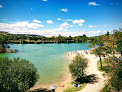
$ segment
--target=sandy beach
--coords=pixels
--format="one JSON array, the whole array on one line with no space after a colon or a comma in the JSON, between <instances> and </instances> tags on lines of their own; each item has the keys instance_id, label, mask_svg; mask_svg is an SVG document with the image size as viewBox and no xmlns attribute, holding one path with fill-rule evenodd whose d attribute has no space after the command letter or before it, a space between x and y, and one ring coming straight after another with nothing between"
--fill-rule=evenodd
<instances>
[{"instance_id":1,"label":"sandy beach","mask_svg":"<svg viewBox=\"0 0 122 92\"><path fill-rule=\"evenodd\" d=\"M87 54L83 51L79 51L77 52L81 54L81 52L84 56L84 57L88 59L88 68L86 70L86 74L89 75L95 75L97 79L97 81L96 82L92 84L93 83L88 83L87 86L82 90L77 92L99 92L105 85L107 78L104 78L102 75L103 72L98 71L97 68L97 62L99 59L99 58L92 54L87 53L89 54Z\"/></svg>"},{"instance_id":2,"label":"sandy beach","mask_svg":"<svg viewBox=\"0 0 122 92\"><path fill-rule=\"evenodd\" d=\"M99 92L105 85L105 83L107 79L102 76L102 72L98 71L97 68L97 62L99 59L99 58L92 54L90 54L90 50L83 50L81 51L75 51L67 53L67 57L68 57L70 61L73 60L77 54L81 54L86 58L88 59L88 66L86 70L86 74L89 75L95 75L97 79L98 80L94 83L88 83L87 86L82 90L77 92ZM64 80L62 80L62 82L55 83L54 85L58 86L56 87L58 88L54 91L59 92L64 92L62 91L71 85L71 81L73 81L71 77L71 74L69 73L68 64L66 68L66 72L65 76L66 76ZM43 88L47 88L45 89L51 90L48 88L52 85L39 85ZM35 87L30 90L37 89L40 87L38 86ZM68 62L70 63L72 62Z\"/></svg>"}]
</instances>

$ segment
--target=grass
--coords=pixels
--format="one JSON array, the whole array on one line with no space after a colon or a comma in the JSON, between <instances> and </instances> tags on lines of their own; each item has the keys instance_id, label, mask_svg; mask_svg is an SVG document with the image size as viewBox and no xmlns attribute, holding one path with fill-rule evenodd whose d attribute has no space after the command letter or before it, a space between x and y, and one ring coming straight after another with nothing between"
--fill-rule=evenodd
<instances>
[{"instance_id":1,"label":"grass","mask_svg":"<svg viewBox=\"0 0 122 92\"><path fill-rule=\"evenodd\" d=\"M97 63L97 67L99 71L104 72L106 72L102 74L104 75L103 76L107 75L105 73L109 73L110 71L110 65L109 67L106 61L102 61L102 64L103 68L101 70L100 61L98 59Z\"/></svg>"},{"instance_id":2,"label":"grass","mask_svg":"<svg viewBox=\"0 0 122 92\"><path fill-rule=\"evenodd\" d=\"M63 91L64 92L73 92L82 90L84 88L86 88L84 87L88 84L87 83L81 84L79 84L83 86L79 88L77 87L66 87L68 88ZM73 83L74 83L74 82L73 81ZM72 85L72 84L71 83L71 85Z\"/></svg>"}]
</instances>

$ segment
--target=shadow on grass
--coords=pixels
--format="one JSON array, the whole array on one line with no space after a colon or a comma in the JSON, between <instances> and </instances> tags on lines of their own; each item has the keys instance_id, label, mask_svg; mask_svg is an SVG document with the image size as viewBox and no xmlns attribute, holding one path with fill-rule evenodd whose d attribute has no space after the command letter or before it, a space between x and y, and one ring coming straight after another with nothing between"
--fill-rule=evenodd
<instances>
[{"instance_id":1,"label":"shadow on grass","mask_svg":"<svg viewBox=\"0 0 122 92\"><path fill-rule=\"evenodd\" d=\"M109 73L112 68L109 66L103 66L102 70L101 68L100 70L106 72L104 73Z\"/></svg>"},{"instance_id":2,"label":"shadow on grass","mask_svg":"<svg viewBox=\"0 0 122 92\"><path fill-rule=\"evenodd\" d=\"M40 89L35 89L31 91L28 92L50 92L52 91L45 88L38 88Z\"/></svg>"},{"instance_id":3,"label":"shadow on grass","mask_svg":"<svg viewBox=\"0 0 122 92\"><path fill-rule=\"evenodd\" d=\"M89 83L93 84L97 82L98 81L98 77L94 74L90 75L88 75L84 77L78 78L76 80L74 80L83 84L85 83Z\"/></svg>"}]
</instances>

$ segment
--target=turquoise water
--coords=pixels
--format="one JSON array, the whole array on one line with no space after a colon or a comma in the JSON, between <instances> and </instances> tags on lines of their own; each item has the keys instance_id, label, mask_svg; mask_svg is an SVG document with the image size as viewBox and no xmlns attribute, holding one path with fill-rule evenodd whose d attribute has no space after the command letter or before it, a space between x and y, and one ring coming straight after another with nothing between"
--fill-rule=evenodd
<instances>
[{"instance_id":1,"label":"turquoise water","mask_svg":"<svg viewBox=\"0 0 122 92\"><path fill-rule=\"evenodd\" d=\"M31 62L34 64L38 71L38 73L40 76L39 81L37 82L42 83L52 83L58 81L63 77L63 73L65 72L65 66L67 65L68 61L67 56L66 58L66 53L71 51L82 50L88 50L87 47L90 44L88 43L78 43L76 44L73 43L69 44L9 44L10 46L11 47L20 51L17 53L8 53L0 54L1 58L2 57L8 56L9 58L18 57L29 60Z\"/></svg>"}]
</instances>

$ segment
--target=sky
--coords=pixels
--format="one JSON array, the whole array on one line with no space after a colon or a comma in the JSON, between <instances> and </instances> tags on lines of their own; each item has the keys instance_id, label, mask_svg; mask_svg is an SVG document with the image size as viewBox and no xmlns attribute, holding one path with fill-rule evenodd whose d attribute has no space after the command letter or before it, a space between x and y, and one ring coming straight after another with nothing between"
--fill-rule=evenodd
<instances>
[{"instance_id":1,"label":"sky","mask_svg":"<svg viewBox=\"0 0 122 92\"><path fill-rule=\"evenodd\" d=\"M48 37L52 36L56 36L60 35L65 36L80 36L84 34L89 37L94 36L96 36L104 34L108 31L111 33L113 30L117 30L122 27L122 0L0 0L0 31L6 31L13 34L30 34L43 35Z\"/></svg>"}]
</instances>

